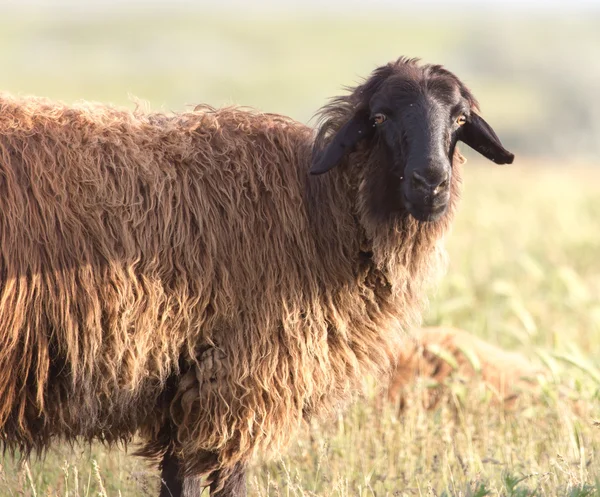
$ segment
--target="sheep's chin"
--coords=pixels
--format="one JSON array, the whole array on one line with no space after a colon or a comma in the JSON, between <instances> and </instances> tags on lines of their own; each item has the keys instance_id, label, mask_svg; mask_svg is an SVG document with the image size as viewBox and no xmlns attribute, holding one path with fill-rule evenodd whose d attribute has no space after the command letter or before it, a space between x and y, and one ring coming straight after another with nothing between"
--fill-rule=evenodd
<instances>
[{"instance_id":1,"label":"sheep's chin","mask_svg":"<svg viewBox=\"0 0 600 497\"><path fill-rule=\"evenodd\" d=\"M404 206L408 214L418 221L423 222L434 222L440 219L448 210L448 204L443 204L439 206L426 207L418 206L411 202L404 196L403 200L404 202Z\"/></svg>"}]
</instances>

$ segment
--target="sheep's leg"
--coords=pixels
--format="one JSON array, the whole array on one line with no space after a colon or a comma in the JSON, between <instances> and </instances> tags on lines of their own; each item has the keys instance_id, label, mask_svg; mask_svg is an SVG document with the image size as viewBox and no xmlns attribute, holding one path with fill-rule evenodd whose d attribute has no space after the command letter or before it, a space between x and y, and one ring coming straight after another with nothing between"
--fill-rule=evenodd
<instances>
[{"instance_id":1,"label":"sheep's leg","mask_svg":"<svg viewBox=\"0 0 600 497\"><path fill-rule=\"evenodd\" d=\"M183 485L183 497L200 497L204 488L201 484L201 478L197 477L185 477Z\"/></svg>"},{"instance_id":2,"label":"sheep's leg","mask_svg":"<svg viewBox=\"0 0 600 497\"><path fill-rule=\"evenodd\" d=\"M160 497L200 497L202 490L201 483L201 479L197 477L181 477L182 466L179 459L171 454L165 454L161 465L162 469L161 474L161 486Z\"/></svg>"},{"instance_id":3,"label":"sheep's leg","mask_svg":"<svg viewBox=\"0 0 600 497\"><path fill-rule=\"evenodd\" d=\"M165 454L161 465L162 469L161 474L161 489L159 497L183 497L183 482L179 476L180 466L178 459L171 454Z\"/></svg>"},{"instance_id":4,"label":"sheep's leg","mask_svg":"<svg viewBox=\"0 0 600 497\"><path fill-rule=\"evenodd\" d=\"M227 479L223 482L220 477L220 472L217 472L217 475L210 487L210 497L247 497L246 484L246 478L245 465L238 463L234 467L232 472L228 475ZM214 490L221 485L223 485L221 489L217 491Z\"/></svg>"},{"instance_id":5,"label":"sheep's leg","mask_svg":"<svg viewBox=\"0 0 600 497\"><path fill-rule=\"evenodd\" d=\"M181 477L181 472L182 466L180 460L171 454L168 453L164 455L161 467L161 486L160 497L200 497L202 490L201 479L197 477ZM237 463L223 482L221 476L221 472L217 471L210 486L210 497L247 497L245 465Z\"/></svg>"}]
</instances>

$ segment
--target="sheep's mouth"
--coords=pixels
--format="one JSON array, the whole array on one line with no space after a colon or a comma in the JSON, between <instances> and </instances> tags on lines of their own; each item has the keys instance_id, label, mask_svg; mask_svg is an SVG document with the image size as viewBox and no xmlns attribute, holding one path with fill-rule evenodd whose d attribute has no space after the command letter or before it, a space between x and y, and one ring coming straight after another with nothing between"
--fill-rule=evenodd
<instances>
[{"instance_id":1,"label":"sheep's mouth","mask_svg":"<svg viewBox=\"0 0 600 497\"><path fill-rule=\"evenodd\" d=\"M415 219L422 222L434 222L441 218L445 213L447 211L448 203L438 203L430 205L420 205L409 200L406 194L403 194L403 201L406 211Z\"/></svg>"}]
</instances>

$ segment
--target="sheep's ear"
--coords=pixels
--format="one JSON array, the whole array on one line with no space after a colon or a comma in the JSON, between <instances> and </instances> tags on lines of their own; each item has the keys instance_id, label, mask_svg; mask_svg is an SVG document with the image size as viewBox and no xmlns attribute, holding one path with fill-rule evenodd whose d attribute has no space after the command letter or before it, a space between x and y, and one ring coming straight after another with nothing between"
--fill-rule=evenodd
<instances>
[{"instance_id":1,"label":"sheep's ear","mask_svg":"<svg viewBox=\"0 0 600 497\"><path fill-rule=\"evenodd\" d=\"M477 114L472 113L467 120L461 130L461 134L459 139L490 160L498 164L511 164L515 156L504 148L495 132L487 122Z\"/></svg>"},{"instance_id":2,"label":"sheep's ear","mask_svg":"<svg viewBox=\"0 0 600 497\"><path fill-rule=\"evenodd\" d=\"M324 150L314 155L310 174L315 175L323 174L337 165L345 155L351 151L359 141L367 136L373 128L368 119L368 115L362 113L358 113L338 130Z\"/></svg>"}]
</instances>

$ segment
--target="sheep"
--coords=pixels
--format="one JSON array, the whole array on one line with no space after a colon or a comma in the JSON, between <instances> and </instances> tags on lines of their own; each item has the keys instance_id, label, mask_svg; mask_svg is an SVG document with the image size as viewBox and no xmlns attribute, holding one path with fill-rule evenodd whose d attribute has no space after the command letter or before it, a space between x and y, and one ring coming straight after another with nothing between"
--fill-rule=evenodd
<instances>
[{"instance_id":1,"label":"sheep","mask_svg":"<svg viewBox=\"0 0 600 497\"><path fill-rule=\"evenodd\" d=\"M506 351L480 339L463 330L450 327L428 327L412 332L416 340L407 339L399 355L386 392L387 400L403 409L408 407L408 387L414 384L418 377L429 378L440 386L424 391L421 399L425 408L432 409L438 405L443 395L445 381L454 378L459 378L471 384L479 380L492 395L492 401L507 410L516 410L524 397L540 398L542 394L540 384L550 380L549 371L533 363L521 354Z\"/></svg>"},{"instance_id":2,"label":"sheep","mask_svg":"<svg viewBox=\"0 0 600 497\"><path fill-rule=\"evenodd\" d=\"M254 453L280 451L305 419L332 413L360 393L365 377L388 373L400 350L402 333L418 323L428 283L443 261L442 239L452 219L458 195L461 157L455 146L459 139L496 163L511 163L514 158L479 114L476 99L454 74L438 65L421 64L417 59L402 58L376 69L365 82L323 107L317 131L287 117L234 107L216 109L206 106L175 115L126 111L95 104L64 105L38 98L0 97L0 439L5 450L25 455L44 452L54 440L126 443L136 434L143 443L138 453L157 462L162 470L161 496L196 495L204 485L217 497L245 495L245 468Z\"/></svg>"}]
</instances>

